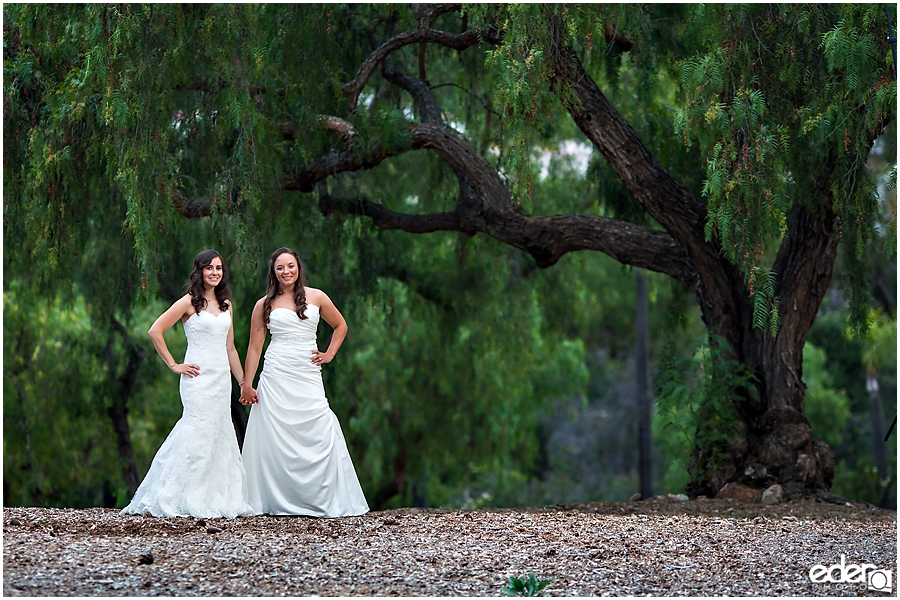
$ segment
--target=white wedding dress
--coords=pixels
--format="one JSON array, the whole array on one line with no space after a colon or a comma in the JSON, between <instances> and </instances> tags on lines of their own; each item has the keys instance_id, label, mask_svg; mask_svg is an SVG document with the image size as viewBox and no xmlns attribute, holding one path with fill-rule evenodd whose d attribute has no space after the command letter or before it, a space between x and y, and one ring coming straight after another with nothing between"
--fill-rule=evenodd
<instances>
[{"instance_id":1,"label":"white wedding dress","mask_svg":"<svg viewBox=\"0 0 900 600\"><path fill-rule=\"evenodd\" d=\"M209 518L245 516L254 514L243 498L244 468L230 414L231 376L226 348L227 335L231 325L230 310L214 315L205 310L191 316L183 323L188 345L184 362L198 365L200 373L196 377L180 376L180 386L183 414L156 454L149 470L130 503L122 512L136 514L150 514L158 517L189 516Z\"/></svg>"},{"instance_id":2,"label":"white wedding dress","mask_svg":"<svg viewBox=\"0 0 900 600\"><path fill-rule=\"evenodd\" d=\"M340 425L325 396L320 367L311 363L312 353L316 348L316 331L320 316L318 306L308 304L304 321L293 311L282 307L271 310L268 327L272 335L257 389L259 402L251 408L243 449L243 458L246 471L245 498L257 513L335 517L365 514L369 508L355 472Z\"/></svg>"}]
</instances>

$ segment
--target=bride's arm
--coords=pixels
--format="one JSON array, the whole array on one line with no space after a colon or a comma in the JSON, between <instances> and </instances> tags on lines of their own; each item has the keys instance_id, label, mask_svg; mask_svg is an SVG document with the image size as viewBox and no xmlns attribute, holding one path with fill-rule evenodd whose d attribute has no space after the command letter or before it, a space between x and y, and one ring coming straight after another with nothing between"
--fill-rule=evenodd
<instances>
[{"instance_id":1,"label":"bride's arm","mask_svg":"<svg viewBox=\"0 0 900 600\"><path fill-rule=\"evenodd\" d=\"M234 344L233 319L229 329L226 342L226 347L230 368L235 378L240 385L244 383L244 375L240 360ZM234 312L234 307L232 302L230 308L233 318Z\"/></svg>"},{"instance_id":2,"label":"bride's arm","mask_svg":"<svg viewBox=\"0 0 900 600\"><path fill-rule=\"evenodd\" d=\"M197 365L188 363L180 364L173 358L166 345L163 335L168 330L179 320L188 315L193 314L190 295L187 294L177 301L156 320L149 330L148 334L157 352L164 362L174 373L191 377L199 375L199 369Z\"/></svg>"},{"instance_id":3,"label":"bride's arm","mask_svg":"<svg viewBox=\"0 0 900 600\"><path fill-rule=\"evenodd\" d=\"M258 367L265 335L266 328L263 319L263 299L260 299L254 307L251 317L251 329L244 371L244 383L241 390L241 402L245 404L252 404L258 402L257 393L252 384Z\"/></svg>"},{"instance_id":4,"label":"bride's arm","mask_svg":"<svg viewBox=\"0 0 900 600\"><path fill-rule=\"evenodd\" d=\"M323 352L317 350L313 352L312 362L316 365L321 365L331 362L334 358L338 350L341 346L348 332L348 327L344 318L327 295L319 290L315 290L315 298L319 306L320 317L335 329L334 330L331 341L327 350Z\"/></svg>"}]
</instances>

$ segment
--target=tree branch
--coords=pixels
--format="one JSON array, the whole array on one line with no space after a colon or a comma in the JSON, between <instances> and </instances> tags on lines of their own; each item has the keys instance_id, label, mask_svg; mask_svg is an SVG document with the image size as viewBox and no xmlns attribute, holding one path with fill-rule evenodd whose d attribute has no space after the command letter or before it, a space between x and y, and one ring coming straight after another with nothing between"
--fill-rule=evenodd
<instances>
[{"instance_id":1,"label":"tree branch","mask_svg":"<svg viewBox=\"0 0 900 600\"><path fill-rule=\"evenodd\" d=\"M776 277L775 295L778 300L779 328L774 338L763 331L755 330L745 344L755 344L762 348L758 356L770 378L764 381L769 408L787 409L792 407L791 398L806 387L801 378L802 358L792 362L790 355L793 349L802 349L807 335L830 284L841 235L836 229L831 197L830 178L837 163L837 157L833 152L818 176L815 197L819 199L812 210L799 200L795 202L788 217L788 229L779 248L773 267ZM745 351L749 355L753 348L748 346Z\"/></svg>"},{"instance_id":2,"label":"tree branch","mask_svg":"<svg viewBox=\"0 0 900 600\"><path fill-rule=\"evenodd\" d=\"M571 104L566 107L578 126L613 168L627 190L653 218L657 221L683 246L698 245L704 243L705 208L700 200L676 181L643 143L633 129L610 103L593 80L586 72L572 49L562 44L561 32L557 31L554 42L551 46L551 60L555 71L551 78L551 89L568 88L578 100L577 105ZM551 17L551 28L560 29L558 19Z\"/></svg>"},{"instance_id":3,"label":"tree branch","mask_svg":"<svg viewBox=\"0 0 900 600\"><path fill-rule=\"evenodd\" d=\"M418 234L439 231L464 231L462 221L456 212L435 213L423 215L416 215L397 212L387 208L383 205L363 197L352 199L343 199L320 193L319 200L319 209L325 215L329 215L335 212L370 217L381 230L398 230ZM476 233L472 231L467 233Z\"/></svg>"},{"instance_id":4,"label":"tree branch","mask_svg":"<svg viewBox=\"0 0 900 600\"><path fill-rule=\"evenodd\" d=\"M370 217L381 230L398 230L418 234L439 231L458 231L472 235L477 232L486 233L531 255L541 268L552 266L566 253L579 250L593 250L602 252L622 263L663 273L676 279L692 290L696 286L697 276L684 251L665 232L616 220L587 215L530 216L523 213L506 214L502 220L493 215L470 215L459 209L449 212L419 215L396 212L366 198L342 199L323 193L319 199L319 208L325 215L337 212Z\"/></svg>"},{"instance_id":5,"label":"tree branch","mask_svg":"<svg viewBox=\"0 0 900 600\"><path fill-rule=\"evenodd\" d=\"M444 3L437 3L433 4L425 3L414 3L411 5L418 29L429 29L433 20L442 14L462 8L462 4Z\"/></svg>"},{"instance_id":6,"label":"tree branch","mask_svg":"<svg viewBox=\"0 0 900 600\"><path fill-rule=\"evenodd\" d=\"M349 141L352 137L356 135L356 130L350 122L335 116L329 115L319 115L317 119L318 126L327 131L331 131L339 134L345 141ZM292 140L297 139L297 124L291 120L281 125L281 129L282 135L285 140ZM300 126L301 131L306 127Z\"/></svg>"},{"instance_id":7,"label":"tree branch","mask_svg":"<svg viewBox=\"0 0 900 600\"><path fill-rule=\"evenodd\" d=\"M312 192L316 183L339 173L372 169L387 158L401 154L411 150L430 149L437 151L459 175L467 177L481 199L488 199L504 211L522 211L512 200L504 183L492 166L466 141L444 126L430 123L419 124L411 122L402 136L395 136L393 145L387 145L374 141L366 145L357 143L356 147L330 153L311 162L283 180L284 189Z\"/></svg>"},{"instance_id":8,"label":"tree branch","mask_svg":"<svg viewBox=\"0 0 900 600\"><path fill-rule=\"evenodd\" d=\"M501 40L498 32L492 28L478 28L468 30L460 34L454 34L438 30L428 29L418 29L404 32L393 37L382 44L365 59L354 79L342 86L343 94L347 96L350 113L355 111L359 96L378 64L393 52L404 46L417 43L433 43L461 51L484 41L490 43L497 43Z\"/></svg>"},{"instance_id":9,"label":"tree branch","mask_svg":"<svg viewBox=\"0 0 900 600\"><path fill-rule=\"evenodd\" d=\"M294 173L283 178L282 183L282 188L288 190L295 190L307 193L312 192L318 182L323 181L329 177L345 172L352 172L374 168L387 158L399 155L415 148L408 135L398 136L393 145L380 145L370 144L368 148L358 144L354 147L332 152L309 163Z\"/></svg>"},{"instance_id":10,"label":"tree branch","mask_svg":"<svg viewBox=\"0 0 900 600\"><path fill-rule=\"evenodd\" d=\"M407 91L412 97L415 105L419 111L421 122L439 125L444 125L442 112L433 93L427 83L421 79L406 75L396 70L393 59L388 55L382 63L382 76L391 83Z\"/></svg>"},{"instance_id":11,"label":"tree branch","mask_svg":"<svg viewBox=\"0 0 900 600\"><path fill-rule=\"evenodd\" d=\"M432 90L443 87L452 86L464 91L476 98L483 106L485 110L497 116L502 118L502 115L495 111L479 96L473 91L458 84L451 82L429 86Z\"/></svg>"},{"instance_id":12,"label":"tree branch","mask_svg":"<svg viewBox=\"0 0 900 600\"><path fill-rule=\"evenodd\" d=\"M742 329L728 326L728 315L739 315L747 299L730 291L744 289L740 284L742 278L738 270L721 255L718 241L706 242L704 230L706 211L703 202L673 178L644 144L633 129L610 103L584 69L574 50L563 43L562 25L558 17L550 16L551 43L548 54L554 71L550 78L552 90L569 90L578 101L565 105L578 126L615 171L626 189L655 220L661 224L687 256L699 278L695 293L713 334L724 336L735 351L741 347L742 340L735 337Z\"/></svg>"},{"instance_id":13,"label":"tree branch","mask_svg":"<svg viewBox=\"0 0 900 600\"><path fill-rule=\"evenodd\" d=\"M511 197L505 184L496 171L468 142L444 126L426 123L410 124L403 142L390 146L369 144L367 149L362 144L323 156L282 180L283 189L312 192L317 184L338 173L371 169L387 158L412 150L430 149L436 151L458 174L460 191L455 209L450 212L421 215L400 213L365 198L341 199L330 196L324 188L320 188L319 208L325 214L340 212L370 217L378 227L416 233L440 231L459 231L471 235L482 232L533 255L539 267L554 265L567 252L588 249L603 252L625 264L667 274L694 290L697 282L697 274L683 249L665 232L616 220L586 215L529 216ZM176 190L171 197L185 217L209 214L208 201L186 199Z\"/></svg>"},{"instance_id":14,"label":"tree branch","mask_svg":"<svg viewBox=\"0 0 900 600\"><path fill-rule=\"evenodd\" d=\"M210 206L214 203L213 199L207 198L195 198L191 199L186 197L175 187L170 190L160 189L160 193L169 196L177 210L186 218L195 218L206 217L210 215Z\"/></svg>"}]
</instances>

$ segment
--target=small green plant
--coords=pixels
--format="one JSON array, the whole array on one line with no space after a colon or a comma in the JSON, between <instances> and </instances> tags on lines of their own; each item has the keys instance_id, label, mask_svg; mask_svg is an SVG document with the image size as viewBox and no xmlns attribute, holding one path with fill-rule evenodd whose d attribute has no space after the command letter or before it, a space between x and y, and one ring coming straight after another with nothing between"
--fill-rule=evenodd
<instances>
[{"instance_id":1,"label":"small green plant","mask_svg":"<svg viewBox=\"0 0 900 600\"><path fill-rule=\"evenodd\" d=\"M522 579L515 577L509 577L509 581L501 590L504 594L512 596L520 595L521 596L542 596L541 591L550 583L549 579L537 581L533 573L529 572L526 578Z\"/></svg>"}]
</instances>

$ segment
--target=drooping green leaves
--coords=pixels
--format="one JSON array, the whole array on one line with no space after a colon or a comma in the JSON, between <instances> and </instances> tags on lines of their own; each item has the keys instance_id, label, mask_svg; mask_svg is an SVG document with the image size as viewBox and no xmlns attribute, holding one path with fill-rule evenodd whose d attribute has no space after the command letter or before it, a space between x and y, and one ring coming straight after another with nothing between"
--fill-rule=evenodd
<instances>
[{"instance_id":1,"label":"drooping green leaves","mask_svg":"<svg viewBox=\"0 0 900 600\"><path fill-rule=\"evenodd\" d=\"M706 239L720 238L723 253L743 270L751 290L755 284L763 292L754 299L754 323L760 327L775 323L777 306L758 285L759 274L770 270L776 249L787 232L787 218L794 205L805 205L811 210L834 209L854 271L863 274L865 247L877 237L872 223L878 204L865 161L871 143L895 115L896 86L884 61L890 50L879 43L887 29L876 5L765 6L730 5L696 7L694 24L709 40L703 49L681 63L681 81L684 106L674 122L686 144L699 143L706 157L706 178L702 191L708 209ZM809 199L823 196L830 189L832 207L814 207ZM849 286L860 290L865 283L859 279Z\"/></svg>"}]
</instances>

